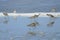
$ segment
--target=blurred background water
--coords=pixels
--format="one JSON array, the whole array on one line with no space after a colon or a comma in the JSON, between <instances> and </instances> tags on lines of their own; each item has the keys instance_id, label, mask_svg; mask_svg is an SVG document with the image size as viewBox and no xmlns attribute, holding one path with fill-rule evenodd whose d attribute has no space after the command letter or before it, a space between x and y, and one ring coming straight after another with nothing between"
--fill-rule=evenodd
<instances>
[{"instance_id":1,"label":"blurred background water","mask_svg":"<svg viewBox=\"0 0 60 40\"><path fill-rule=\"evenodd\" d=\"M6 11L7 12L13 12L13 11L15 8L17 12L20 13L27 13L40 12L51 12L51 9L54 8L56 9L56 12L60 12L60 0L0 0L0 12Z\"/></svg>"},{"instance_id":2,"label":"blurred background water","mask_svg":"<svg viewBox=\"0 0 60 40\"><path fill-rule=\"evenodd\" d=\"M59 22L60 18L59 17L54 20L54 22L55 22L53 26L47 26L47 24L51 21L49 17L41 17L34 19L29 19L29 17L24 17L18 16L17 19L13 19L13 17L9 16L7 17L0 17L0 40L60 40L60 20ZM35 22L36 20L40 25L35 26L37 27L32 27L26 26L29 24L33 22ZM7 20L7 21L6 22L6 20ZM31 33L30 34L30 32L31 32Z\"/></svg>"},{"instance_id":3,"label":"blurred background water","mask_svg":"<svg viewBox=\"0 0 60 40\"><path fill-rule=\"evenodd\" d=\"M39 17L35 19L29 19L29 17L24 17L18 16L17 19L15 19L11 16L6 17L8 16L4 17L0 17L0 40L60 40L60 18L59 17L55 19L52 20L54 21L53 25L49 25L51 26L47 25L51 20L49 17ZM16 10L17 13L27 13L40 12L51 12L52 9L55 8L56 12L60 12L60 0L0 0L0 12L4 12L4 11L12 13L10 12L13 12L13 10ZM26 26L33 22L35 22L35 21L39 23L40 24L35 27Z\"/></svg>"}]
</instances>

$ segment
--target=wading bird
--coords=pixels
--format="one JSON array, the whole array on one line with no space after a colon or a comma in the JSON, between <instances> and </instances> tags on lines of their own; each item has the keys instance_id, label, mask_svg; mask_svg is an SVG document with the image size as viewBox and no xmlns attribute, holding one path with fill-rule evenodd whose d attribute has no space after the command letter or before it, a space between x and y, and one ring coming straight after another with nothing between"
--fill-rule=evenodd
<instances>
[{"instance_id":1,"label":"wading bird","mask_svg":"<svg viewBox=\"0 0 60 40\"><path fill-rule=\"evenodd\" d=\"M47 16L50 16L52 18L56 17L55 16L51 14L47 14Z\"/></svg>"},{"instance_id":2,"label":"wading bird","mask_svg":"<svg viewBox=\"0 0 60 40\"><path fill-rule=\"evenodd\" d=\"M4 17L5 16L8 16L8 13L7 12L3 12Z\"/></svg>"},{"instance_id":3,"label":"wading bird","mask_svg":"<svg viewBox=\"0 0 60 40\"><path fill-rule=\"evenodd\" d=\"M51 20L55 20L57 17L51 14L45 14L51 18Z\"/></svg>"},{"instance_id":4,"label":"wading bird","mask_svg":"<svg viewBox=\"0 0 60 40\"><path fill-rule=\"evenodd\" d=\"M40 14L36 15L35 13L35 15L28 18L33 19L39 17Z\"/></svg>"},{"instance_id":5,"label":"wading bird","mask_svg":"<svg viewBox=\"0 0 60 40\"><path fill-rule=\"evenodd\" d=\"M56 12L56 8L52 8L51 11L52 12Z\"/></svg>"},{"instance_id":6,"label":"wading bird","mask_svg":"<svg viewBox=\"0 0 60 40\"><path fill-rule=\"evenodd\" d=\"M16 20L17 19L16 12L16 8L13 12L14 14L13 18Z\"/></svg>"}]
</instances>

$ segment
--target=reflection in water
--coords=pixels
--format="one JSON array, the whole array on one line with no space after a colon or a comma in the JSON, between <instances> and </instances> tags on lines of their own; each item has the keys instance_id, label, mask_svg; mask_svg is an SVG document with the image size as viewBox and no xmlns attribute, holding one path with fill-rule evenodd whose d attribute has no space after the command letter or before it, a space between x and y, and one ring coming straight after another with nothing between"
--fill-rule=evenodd
<instances>
[{"instance_id":1,"label":"reflection in water","mask_svg":"<svg viewBox=\"0 0 60 40\"><path fill-rule=\"evenodd\" d=\"M52 21L48 23L47 26L53 26L55 22L56 21Z\"/></svg>"},{"instance_id":2,"label":"reflection in water","mask_svg":"<svg viewBox=\"0 0 60 40\"><path fill-rule=\"evenodd\" d=\"M8 24L8 20L9 18L8 17L4 17L3 23L6 24Z\"/></svg>"},{"instance_id":3,"label":"reflection in water","mask_svg":"<svg viewBox=\"0 0 60 40\"><path fill-rule=\"evenodd\" d=\"M10 40L27 40L23 37L22 37L16 36L18 37L11 37Z\"/></svg>"},{"instance_id":4,"label":"reflection in water","mask_svg":"<svg viewBox=\"0 0 60 40\"><path fill-rule=\"evenodd\" d=\"M26 36L24 36L26 40L33 40L37 35L37 33L33 31L29 31L24 35Z\"/></svg>"},{"instance_id":5,"label":"reflection in water","mask_svg":"<svg viewBox=\"0 0 60 40\"><path fill-rule=\"evenodd\" d=\"M37 34L35 32L29 31L27 34L31 36L35 36Z\"/></svg>"},{"instance_id":6,"label":"reflection in water","mask_svg":"<svg viewBox=\"0 0 60 40\"><path fill-rule=\"evenodd\" d=\"M17 20L17 16L15 14L13 17L14 20Z\"/></svg>"},{"instance_id":7,"label":"reflection in water","mask_svg":"<svg viewBox=\"0 0 60 40\"><path fill-rule=\"evenodd\" d=\"M8 20L4 20L3 23L8 24Z\"/></svg>"},{"instance_id":8,"label":"reflection in water","mask_svg":"<svg viewBox=\"0 0 60 40\"><path fill-rule=\"evenodd\" d=\"M37 39L37 40L39 40L43 38L44 39L45 36L45 32L39 31L39 32L30 31L28 32L25 37L26 39L30 40L31 38L32 40L35 39L36 40ZM35 38L36 38L36 39Z\"/></svg>"},{"instance_id":9,"label":"reflection in water","mask_svg":"<svg viewBox=\"0 0 60 40\"><path fill-rule=\"evenodd\" d=\"M31 27L35 27L39 25L39 23L37 22L33 22L27 25L27 26Z\"/></svg>"},{"instance_id":10,"label":"reflection in water","mask_svg":"<svg viewBox=\"0 0 60 40\"><path fill-rule=\"evenodd\" d=\"M6 17L2 17L0 20L0 23L8 24L9 18L10 17L4 16Z\"/></svg>"},{"instance_id":11,"label":"reflection in water","mask_svg":"<svg viewBox=\"0 0 60 40\"><path fill-rule=\"evenodd\" d=\"M45 32L41 31L39 33L40 37L45 37Z\"/></svg>"},{"instance_id":12,"label":"reflection in water","mask_svg":"<svg viewBox=\"0 0 60 40\"><path fill-rule=\"evenodd\" d=\"M19 19L18 24L15 25L15 24L10 24L10 25L13 25L14 27L11 26L10 27L7 27L5 28L5 25L4 28L3 27L0 27L0 28L7 29L8 28L8 30L4 32L6 33L9 32L9 35L11 35L10 32L12 32L13 37L12 37L11 38L9 37L10 40L32 40L36 38L40 40L45 40L48 39L48 40L60 40L60 33L54 33L54 35L51 35L49 34L51 37L48 36L48 35L46 35L46 33L49 33L50 29L45 28L46 26L45 27L42 27L43 26L39 27L39 29L35 28L38 27L40 25L39 22L36 21L41 21L42 19L41 20L35 20L35 21L33 20L34 22L31 23L26 26L32 28L33 30L29 30L26 27L21 25L21 27L19 26L20 24L19 24L19 21L21 21L20 23L22 23L23 25L26 25L26 24L24 24L24 22L23 23L21 19ZM9 22L8 16L4 17L3 23L6 23L7 24ZM47 24L47 26L53 26L55 22L55 21L51 21ZM17 35L20 35L20 33L24 33L24 34L22 34L23 35L23 37L21 37ZM23 19L25 22L26 20L30 22L30 20L27 20L27 19ZM24 35L25 33L23 32L24 31L28 33L26 34L26 36ZM22 31L20 31L20 27ZM8 31L8 30L12 30L12 31ZM55 31L54 28L52 28ZM45 20L47 22L47 20ZM35 29L33 29L34 27ZM1 33L2 31L0 31ZM28 30L29 32L27 32ZM14 34L16 34L15 36ZM48 36L47 38L46 36ZM29 39L30 37L31 39ZM46 39L44 39L45 37ZM7 36L8 39L8 36ZM0 38L3 39L3 38ZM44 26L44 24L43 25ZM37 32L37 31L39 31ZM32 37L34 37L32 38ZM53 17L54 18L54 17ZM44 21L44 20L43 21ZM11 22L12 23L12 22ZM17 25L17 26L16 26ZM32 27L33 27L33 28ZM48 31L47 30L48 30ZM47 32L46 31L47 31ZM46 32L46 33L45 32ZM4 34L5 35L5 34ZM7 34L8 35L8 34ZM17 37L16 36L17 36Z\"/></svg>"}]
</instances>

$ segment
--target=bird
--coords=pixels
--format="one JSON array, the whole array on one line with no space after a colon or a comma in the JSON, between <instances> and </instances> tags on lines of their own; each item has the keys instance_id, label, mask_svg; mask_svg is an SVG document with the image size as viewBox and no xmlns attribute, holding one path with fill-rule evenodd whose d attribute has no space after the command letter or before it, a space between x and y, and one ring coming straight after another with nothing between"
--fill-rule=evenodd
<instances>
[{"instance_id":1,"label":"bird","mask_svg":"<svg viewBox=\"0 0 60 40\"><path fill-rule=\"evenodd\" d=\"M5 16L8 16L8 13L7 12L3 12L4 17Z\"/></svg>"},{"instance_id":2,"label":"bird","mask_svg":"<svg viewBox=\"0 0 60 40\"><path fill-rule=\"evenodd\" d=\"M40 24L37 22L33 22L29 24L26 26L35 27Z\"/></svg>"},{"instance_id":3,"label":"bird","mask_svg":"<svg viewBox=\"0 0 60 40\"><path fill-rule=\"evenodd\" d=\"M51 14L46 14L46 15L51 17L54 18L55 16Z\"/></svg>"},{"instance_id":4,"label":"bird","mask_svg":"<svg viewBox=\"0 0 60 40\"><path fill-rule=\"evenodd\" d=\"M16 21L17 17L15 14L13 17ZM16 9L14 9L13 13L16 14Z\"/></svg>"},{"instance_id":5,"label":"bird","mask_svg":"<svg viewBox=\"0 0 60 40\"><path fill-rule=\"evenodd\" d=\"M16 9L15 10L14 8L13 13L16 13Z\"/></svg>"},{"instance_id":6,"label":"bird","mask_svg":"<svg viewBox=\"0 0 60 40\"><path fill-rule=\"evenodd\" d=\"M28 18L33 19L39 17L40 14L36 15L35 13L35 15Z\"/></svg>"},{"instance_id":7,"label":"bird","mask_svg":"<svg viewBox=\"0 0 60 40\"><path fill-rule=\"evenodd\" d=\"M52 12L56 12L56 8L52 8L51 10Z\"/></svg>"},{"instance_id":8,"label":"bird","mask_svg":"<svg viewBox=\"0 0 60 40\"><path fill-rule=\"evenodd\" d=\"M51 14L45 14L50 17L51 20L55 20L57 17Z\"/></svg>"},{"instance_id":9,"label":"bird","mask_svg":"<svg viewBox=\"0 0 60 40\"><path fill-rule=\"evenodd\" d=\"M52 25L56 22L52 21L48 23L47 26L54 26Z\"/></svg>"}]
</instances>

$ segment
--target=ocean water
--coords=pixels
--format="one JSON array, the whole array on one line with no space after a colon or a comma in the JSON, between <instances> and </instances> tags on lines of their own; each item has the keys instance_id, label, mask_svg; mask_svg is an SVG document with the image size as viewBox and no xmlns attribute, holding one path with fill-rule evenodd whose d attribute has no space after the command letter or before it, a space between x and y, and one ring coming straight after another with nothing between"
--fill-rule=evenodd
<instances>
[{"instance_id":1,"label":"ocean water","mask_svg":"<svg viewBox=\"0 0 60 40\"><path fill-rule=\"evenodd\" d=\"M7 16L9 17L0 17L0 40L60 40L60 17L53 19L52 19L48 17L39 17L35 19L31 19L28 17L24 17L18 16L17 19L15 19L11 16ZM10 13L14 11L12 10L16 10L17 13L28 13L41 12L53 12L51 11L54 7L56 10L56 12L60 12L60 0L0 0L0 12L4 12L5 11ZM34 27L28 26L30 24L34 22L38 22L39 25L38 25ZM53 21L52 26L51 24L49 25L47 24L51 21Z\"/></svg>"},{"instance_id":2,"label":"ocean water","mask_svg":"<svg viewBox=\"0 0 60 40\"><path fill-rule=\"evenodd\" d=\"M55 22L52 26L47 26L47 25L51 20L51 18L47 17L39 17L35 19L31 19L28 17L26 17L18 16L17 19L15 19L11 16L7 16L9 17L0 17L0 40L60 40L60 18L59 17L55 19L52 20ZM40 24L35 27L26 26L29 25L31 23L34 22L38 22ZM33 33L28 33L31 32ZM6 22L6 20L7 20L7 21Z\"/></svg>"},{"instance_id":3,"label":"ocean water","mask_svg":"<svg viewBox=\"0 0 60 40\"><path fill-rule=\"evenodd\" d=\"M0 0L0 12L6 11L7 12L13 12L13 11L15 8L17 12L20 13L27 13L40 12L51 12L51 11L54 7L56 10L56 12L60 12L60 0Z\"/></svg>"}]
</instances>

